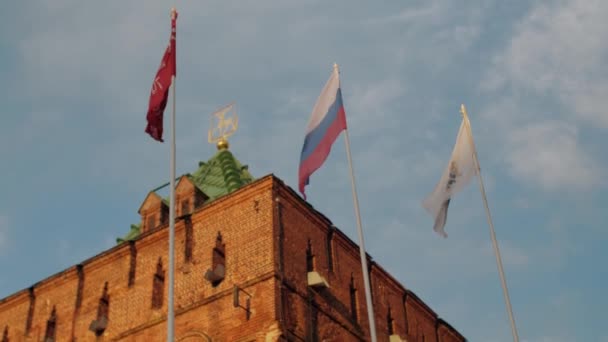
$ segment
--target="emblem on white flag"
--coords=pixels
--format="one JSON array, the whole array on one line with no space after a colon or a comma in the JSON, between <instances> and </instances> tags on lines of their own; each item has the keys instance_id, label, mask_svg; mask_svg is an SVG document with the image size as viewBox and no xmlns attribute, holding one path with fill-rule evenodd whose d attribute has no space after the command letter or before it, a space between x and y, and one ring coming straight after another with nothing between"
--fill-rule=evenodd
<instances>
[{"instance_id":1,"label":"emblem on white flag","mask_svg":"<svg viewBox=\"0 0 608 342\"><path fill-rule=\"evenodd\" d=\"M443 237L448 237L444 229L446 223L448 207L451 199L454 195L462 190L476 173L473 157L474 152L468 119L464 117L461 124L456 141L448 166L445 170L440 180L433 191L423 202L423 206L435 220L433 229Z\"/></svg>"}]
</instances>

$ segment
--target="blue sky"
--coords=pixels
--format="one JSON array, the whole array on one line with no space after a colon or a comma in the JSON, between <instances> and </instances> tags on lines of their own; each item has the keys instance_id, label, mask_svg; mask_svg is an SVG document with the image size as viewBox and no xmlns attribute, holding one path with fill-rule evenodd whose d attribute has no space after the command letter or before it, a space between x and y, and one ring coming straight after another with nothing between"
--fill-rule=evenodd
<instances>
[{"instance_id":1,"label":"blue sky","mask_svg":"<svg viewBox=\"0 0 608 342\"><path fill-rule=\"evenodd\" d=\"M529 342L608 341L603 319L608 302L606 203L608 156L604 151L608 124L608 71L607 66L608 2L598 0L457 2L442 0L384 2L259 0L255 1L178 1L177 173L194 171L200 160L207 160L216 150L205 141L212 110L236 100L240 129L231 139L231 149L257 178L272 172L296 189L299 155L309 114L335 62L340 64L343 96L350 133L367 250L384 267L472 341L510 341L510 330L480 194L474 182L452 201L446 229L450 237L442 239L432 231L432 220L421 207L421 200L434 188L449 158L460 122L459 105L467 104L521 339ZM0 101L3 105L0 133L0 297L4 297L109 248L139 220L137 209L149 190L168 181L168 145L155 142L143 132L151 82L169 38L169 2L144 0L88 2L69 0L34 0L6 2L0 15ZM324 167L312 176L307 192L309 201L355 241L356 232L344 144L340 137Z\"/></svg>"}]
</instances>

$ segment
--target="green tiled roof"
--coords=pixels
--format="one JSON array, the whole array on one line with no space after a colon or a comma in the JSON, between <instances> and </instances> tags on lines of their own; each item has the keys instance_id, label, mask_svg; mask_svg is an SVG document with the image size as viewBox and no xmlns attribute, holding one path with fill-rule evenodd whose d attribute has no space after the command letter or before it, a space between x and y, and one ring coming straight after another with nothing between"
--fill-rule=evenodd
<instances>
[{"instance_id":1,"label":"green tiled roof","mask_svg":"<svg viewBox=\"0 0 608 342\"><path fill-rule=\"evenodd\" d=\"M230 193L255 180L249 172L247 165L242 165L228 149L220 149L215 155L206 162L199 162L199 167L194 173L185 175L204 193L209 197L209 202ZM125 241L134 240L140 235L140 225L131 225L131 230L124 238L117 238L117 243L119 244ZM168 199L163 199L168 206L169 204Z\"/></svg>"},{"instance_id":2,"label":"green tiled roof","mask_svg":"<svg viewBox=\"0 0 608 342\"><path fill-rule=\"evenodd\" d=\"M218 151L208 162L200 162L198 170L190 176L191 180L212 200L232 192L253 181L254 179L248 171L246 166L242 165L232 154L228 149Z\"/></svg>"},{"instance_id":3,"label":"green tiled roof","mask_svg":"<svg viewBox=\"0 0 608 342\"><path fill-rule=\"evenodd\" d=\"M118 238L116 239L117 245L126 241L135 240L140 234L140 225L138 224L131 224L131 228L128 234L122 238Z\"/></svg>"}]
</instances>

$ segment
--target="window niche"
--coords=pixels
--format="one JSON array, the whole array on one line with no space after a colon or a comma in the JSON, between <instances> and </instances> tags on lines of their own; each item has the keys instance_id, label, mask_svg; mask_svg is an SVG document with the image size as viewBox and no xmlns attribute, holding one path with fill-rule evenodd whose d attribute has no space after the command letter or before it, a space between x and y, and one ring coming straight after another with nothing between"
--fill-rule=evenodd
<instances>
[{"instance_id":1,"label":"window niche","mask_svg":"<svg viewBox=\"0 0 608 342\"><path fill-rule=\"evenodd\" d=\"M191 217L187 216L184 221L185 226L185 230L184 253L184 260L187 264L187 262L192 262L193 240L193 226L192 222Z\"/></svg>"},{"instance_id":2,"label":"window niche","mask_svg":"<svg viewBox=\"0 0 608 342\"><path fill-rule=\"evenodd\" d=\"M102 336L107 326L109 318L109 303L108 286L108 282L105 282L102 295L99 301L97 313L97 318L90 323L89 330L92 331L97 337Z\"/></svg>"},{"instance_id":3,"label":"window niche","mask_svg":"<svg viewBox=\"0 0 608 342\"><path fill-rule=\"evenodd\" d=\"M186 199L185 199L181 201L181 207L180 216L186 215L191 213L192 209L191 208L190 200Z\"/></svg>"},{"instance_id":4,"label":"window niche","mask_svg":"<svg viewBox=\"0 0 608 342\"><path fill-rule=\"evenodd\" d=\"M36 298L33 286L29 288L29 301L30 301L29 305L27 318L26 322L25 333L27 336L30 333L32 326Z\"/></svg>"},{"instance_id":5,"label":"window niche","mask_svg":"<svg viewBox=\"0 0 608 342\"><path fill-rule=\"evenodd\" d=\"M54 305L53 308L49 318L47 321L44 342L55 342L56 334L56 323L57 319L56 314L56 308Z\"/></svg>"},{"instance_id":6,"label":"window niche","mask_svg":"<svg viewBox=\"0 0 608 342\"><path fill-rule=\"evenodd\" d=\"M394 319L393 319L390 305L389 304L387 315L387 331L389 336L394 334Z\"/></svg>"},{"instance_id":7,"label":"window niche","mask_svg":"<svg viewBox=\"0 0 608 342\"><path fill-rule=\"evenodd\" d=\"M129 241L130 259L128 277L128 287L130 288L134 285L135 281L136 274L137 256L137 251L135 243L135 241Z\"/></svg>"},{"instance_id":8,"label":"window niche","mask_svg":"<svg viewBox=\"0 0 608 342\"><path fill-rule=\"evenodd\" d=\"M225 271L226 267L225 258L225 245L222 236L219 231L216 240L216 244L212 251L212 264L211 268L207 270L204 277L215 287L219 285L225 277Z\"/></svg>"},{"instance_id":9,"label":"window niche","mask_svg":"<svg viewBox=\"0 0 608 342\"><path fill-rule=\"evenodd\" d=\"M354 322L358 321L357 300L357 290L355 286L353 274L351 273L350 283L349 285L350 301L350 305L351 317Z\"/></svg>"},{"instance_id":10,"label":"window niche","mask_svg":"<svg viewBox=\"0 0 608 342\"><path fill-rule=\"evenodd\" d=\"M334 271L334 262L333 247L334 229L335 229L332 225L328 231L326 239L326 245L327 263L329 273Z\"/></svg>"},{"instance_id":11,"label":"window niche","mask_svg":"<svg viewBox=\"0 0 608 342\"><path fill-rule=\"evenodd\" d=\"M157 226L156 221L156 215L152 214L150 214L150 215L146 217L146 230L148 230L148 231L153 229Z\"/></svg>"},{"instance_id":12,"label":"window niche","mask_svg":"<svg viewBox=\"0 0 608 342\"><path fill-rule=\"evenodd\" d=\"M153 277L152 307L154 309L158 309L162 308L163 304L164 296L164 288L165 272L163 268L162 262L162 258L159 257L156 268L156 271Z\"/></svg>"},{"instance_id":13,"label":"window niche","mask_svg":"<svg viewBox=\"0 0 608 342\"><path fill-rule=\"evenodd\" d=\"M329 288L329 285L324 277L319 274L316 270L317 267L316 262L316 256L313 250L312 244L310 238L307 243L306 254L306 258L307 282L308 286L314 287L318 289Z\"/></svg>"},{"instance_id":14,"label":"window niche","mask_svg":"<svg viewBox=\"0 0 608 342\"><path fill-rule=\"evenodd\" d=\"M312 249L311 240L309 239L307 244L306 255L306 264L307 272L311 272L315 271L315 256Z\"/></svg>"}]
</instances>

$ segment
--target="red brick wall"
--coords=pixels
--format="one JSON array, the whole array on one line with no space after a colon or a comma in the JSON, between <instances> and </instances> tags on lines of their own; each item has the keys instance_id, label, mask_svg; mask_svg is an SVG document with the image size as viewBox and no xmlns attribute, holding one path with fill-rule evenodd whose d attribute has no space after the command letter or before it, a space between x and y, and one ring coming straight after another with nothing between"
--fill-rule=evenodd
<instances>
[{"instance_id":1,"label":"red brick wall","mask_svg":"<svg viewBox=\"0 0 608 342\"><path fill-rule=\"evenodd\" d=\"M316 215L311 211L296 197L284 188L280 188L278 193L281 209L281 223L284 230L283 249L285 286L289 294L290 304L293 308L291 323L292 332L301 337L310 335L312 311L316 311L317 319L317 336L332 341L337 341L335 336L341 336L345 341L354 340L362 333L361 326L366 327L366 320L361 318L365 310L365 305L362 278L360 274L361 268L357 266L357 255L348 249L343 247L339 236L335 234L332 240L333 262L333 271L331 271L328 262L327 238L330 227L330 222ZM313 290L307 286L307 273L306 252L309 240L314 254L314 271L318 272L329 284L330 288L326 290ZM350 297L349 286L352 271L358 291L357 295L359 323L354 324L350 318ZM312 301L317 304L308 304Z\"/></svg>"},{"instance_id":2,"label":"red brick wall","mask_svg":"<svg viewBox=\"0 0 608 342\"><path fill-rule=\"evenodd\" d=\"M185 219L176 223L175 279L176 336L198 331L205 333L217 340L233 341L271 329L274 323L274 295L272 222L272 178L266 178L223 198L215 201L192 214L192 258L189 263L184 260L185 236ZM105 282L108 282L109 308L109 322L104 335L105 339L119 338L126 341L141 341L142 336L148 336L152 342L166 333L165 317L167 308L168 276L168 231L166 227L146 234L135 242L137 252L134 284L129 288L130 250L128 242L85 262L82 268L84 275L81 305L74 324L74 335L81 341L94 340L94 334L88 330L90 324L97 316L98 306ZM78 284L76 266L50 277L34 287L36 297L30 339L38 341L43 338L52 308L57 307L57 341L70 341ZM23 340L30 302L28 291L23 291L0 302L0 330L8 324L11 341ZM211 267L211 256L218 232L222 234L226 255L226 277L216 288L203 278L205 271ZM165 272L165 293L162 308L155 310L151 308L153 279L160 256ZM247 321L245 310L233 307L232 290L236 283L251 295L251 318ZM243 305L246 297L242 292L241 296Z\"/></svg>"},{"instance_id":3,"label":"red brick wall","mask_svg":"<svg viewBox=\"0 0 608 342\"><path fill-rule=\"evenodd\" d=\"M324 341L353 341L368 340L368 322L364 288L357 245L337 229L331 227L331 222L312 209L278 179L269 176L200 208L190 216L180 218L176 223L175 278L176 341L205 341L207 336L216 341L242 342L275 340L290 334L303 338L312 334ZM129 243L125 243L82 263L81 304L77 310L75 306L79 285L78 267L74 267L43 280L34 287L35 303L29 337L24 337L30 302L29 290L25 290L0 301L0 332L8 325L10 341L39 341L43 338L52 307L57 309L57 341L70 341L72 335L83 341L95 340L94 334L87 328L96 317L100 298L107 281L109 300L109 321L103 340L138 341L158 341L165 337L168 284L168 230L165 226L145 234L134 243L136 258L133 284L129 286L132 253ZM424 334L426 342L434 341L437 335L440 342L465 341L458 333L442 321L414 295L408 295L404 305L405 289L377 264L371 264L371 280L377 329L379 340L388 341L387 313L390 306L395 334L419 342ZM219 231L225 246L226 277L219 285L213 286L203 276L212 263L212 253ZM313 289L307 286L306 251L309 238L314 256L314 270L328 281L330 289ZM159 257L162 261L165 278L163 303L160 309L152 309L153 280ZM247 292L251 297L251 315L248 320L245 310L233 307L233 285L244 290L240 293L241 305L245 306ZM351 318L350 284L352 275L355 283L357 319ZM191 228L191 259L185 260L186 224ZM328 239L332 231L330 243L331 259L328 253Z\"/></svg>"},{"instance_id":4,"label":"red brick wall","mask_svg":"<svg viewBox=\"0 0 608 342\"><path fill-rule=\"evenodd\" d=\"M75 303L77 289L76 272L75 268L72 268L60 276L49 281L44 282L35 287L36 304L34 311L32 328L30 336L35 337L36 342L42 339L45 335L48 320L49 320L53 306L56 310L56 337L63 336L71 336L72 328L72 318L74 317Z\"/></svg>"},{"instance_id":5,"label":"red brick wall","mask_svg":"<svg viewBox=\"0 0 608 342\"><path fill-rule=\"evenodd\" d=\"M440 319L438 323L437 334L438 332L438 342L457 342L464 341L464 337L448 324Z\"/></svg>"},{"instance_id":6,"label":"red brick wall","mask_svg":"<svg viewBox=\"0 0 608 342\"><path fill-rule=\"evenodd\" d=\"M260 340L264 338L276 323L273 319L274 311L268 307L274 305L272 296L275 283L273 278L258 281L250 286L245 286L244 290L252 295L251 302L252 313L248 321L245 310L233 307L232 289L219 292L200 305L185 312L176 317L175 336L177 341L189 335L193 341L204 341L201 335L207 335L215 341L221 341ZM159 337L166 337L166 320L161 320L132 332L128 335L122 337L119 341L160 341ZM246 296L241 292L243 307ZM194 335L198 335L198 339L194 339Z\"/></svg>"},{"instance_id":7,"label":"red brick wall","mask_svg":"<svg viewBox=\"0 0 608 342\"><path fill-rule=\"evenodd\" d=\"M328 232L332 229L329 221L313 212L288 190L282 188L279 193L284 234L284 250L285 278L288 285L292 285L290 300L297 303L293 314L297 323L293 329L299 336L306 336L310 327L305 321L311 317L309 301L314 301L318 317L317 322L327 322L319 325L319 337L329 341L356 340L369 337L369 328L365 295L359 251L358 247L342 233L336 230L331 239L331 250L327 246ZM379 340L388 340L388 324L387 319L389 304L393 320L394 333L405 337L405 313L403 299L405 290L382 270L377 267L372 267L371 278L377 333ZM307 286L306 253L309 238L315 258L315 270L328 281L330 288L325 290L312 289ZM356 292L356 302L357 320L353 322L351 312L351 297L350 292L351 276L354 281ZM331 258L333 266L331 270L328 262Z\"/></svg>"},{"instance_id":8,"label":"red brick wall","mask_svg":"<svg viewBox=\"0 0 608 342\"><path fill-rule=\"evenodd\" d=\"M5 299L0 302L0 331L4 332L5 327L9 326L9 336L23 336L26 324L26 319L30 303L29 294L27 290L25 290Z\"/></svg>"},{"instance_id":9,"label":"red brick wall","mask_svg":"<svg viewBox=\"0 0 608 342\"><path fill-rule=\"evenodd\" d=\"M388 319L389 313L389 307L392 320L393 334L405 337L407 332L406 323L406 316L404 302L403 302L405 290L396 281L389 277L387 273L374 263L372 267L371 278L372 293L374 301L374 309L376 320L377 335L379 340L389 340L389 323Z\"/></svg>"},{"instance_id":10,"label":"red brick wall","mask_svg":"<svg viewBox=\"0 0 608 342\"><path fill-rule=\"evenodd\" d=\"M436 314L432 312L417 298L410 293L406 297L406 307L408 319L409 336L415 341L433 342L437 341L436 323L437 319Z\"/></svg>"},{"instance_id":11,"label":"red brick wall","mask_svg":"<svg viewBox=\"0 0 608 342\"><path fill-rule=\"evenodd\" d=\"M285 326L302 339L310 333L309 329L314 329L309 322L316 312L318 324L317 335L321 340L332 341L369 340L369 328L366 301L358 246L339 230L335 229L331 239L331 251L327 247L328 232L332 229L330 221L304 203L294 192L279 182L280 186L277 192L281 209L280 216L283 233L283 262L285 266L283 287L286 293L281 298L287 297L292 310L286 310ZM370 262L371 287L377 336L380 341L389 341L388 312L390 307L392 322L392 333L410 341L420 341L437 342L437 315L410 291L406 296L406 289L377 264ZM315 258L315 270L328 281L330 288L322 290L307 287L306 252L309 238ZM351 276L353 277L356 290L357 321L353 321L350 314L351 309L350 290ZM452 329L451 337L445 341L464 341L464 338ZM445 327L441 331L444 336L448 336ZM329 267L328 260L332 261L333 267Z\"/></svg>"}]
</instances>

